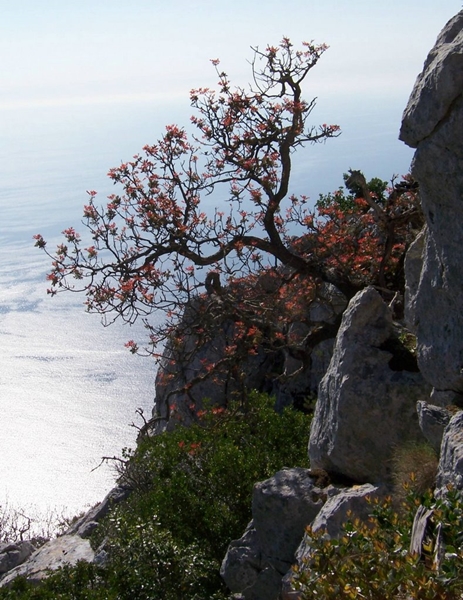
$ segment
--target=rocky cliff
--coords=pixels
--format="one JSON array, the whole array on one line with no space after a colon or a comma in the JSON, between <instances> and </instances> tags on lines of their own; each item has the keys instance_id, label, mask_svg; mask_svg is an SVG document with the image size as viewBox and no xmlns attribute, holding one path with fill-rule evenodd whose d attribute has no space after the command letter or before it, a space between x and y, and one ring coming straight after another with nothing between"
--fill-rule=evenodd
<instances>
[{"instance_id":1,"label":"rocky cliff","mask_svg":"<svg viewBox=\"0 0 463 600\"><path fill-rule=\"evenodd\" d=\"M411 173L419 183L426 227L409 250L406 267L406 325L416 334L419 371L411 366L412 362L396 360L401 335L388 307L373 288L366 289L353 298L345 312L335 343L331 361L321 382L309 443L309 454L313 472L325 472L333 483L318 490L309 470L304 473L288 471L256 487L257 498L263 485L269 491L265 502L275 516L283 513L289 497L297 508L295 520L274 517L263 523L261 500L253 502L254 518L242 539L232 543L222 566L223 575L229 587L246 600L288 600L300 597L291 584L291 571L284 575L284 567L291 552L285 543L287 530L300 521L300 507L310 498L317 500L303 509L313 531L323 529L330 538L338 536L347 513L364 519L368 512L365 498L384 495L390 491L393 450L410 441L427 440L440 455L435 494L445 494L448 486L463 490L463 438L461 430L463 398L463 268L461 260L463 240L463 15L462 10L444 27L417 80L404 114L400 135L402 140L416 149ZM301 563L311 555L310 541L303 537L305 527L299 526L300 545L293 543L294 561ZM269 528L269 521L273 522L273 540L270 546L263 541ZM276 550L279 542L284 548L284 555ZM364 485L350 486L349 482Z\"/></svg>"},{"instance_id":2,"label":"rocky cliff","mask_svg":"<svg viewBox=\"0 0 463 600\"><path fill-rule=\"evenodd\" d=\"M229 588L243 600L286 600L299 598L292 586L291 566L311 554L310 540L304 537L305 526L311 523L313 531L323 530L331 538L338 536L348 513L365 519L369 511L364 498L381 497L390 491L394 450L406 443L426 440L440 454L435 493L444 495L449 484L463 491L463 438L462 433L463 405L463 269L461 259L463 238L463 10L446 25L430 53L417 80L403 118L400 139L416 148L412 173L419 183L426 226L407 254L405 323L395 321L390 308L373 287L359 292L346 307L342 298L331 292L327 303L311 307L313 322L344 313L336 339L319 347L320 361L290 387L274 389L283 404L303 390L319 385L318 399L309 441L310 470L287 468L255 486L252 501L253 519L241 538L232 542L222 564L222 575ZM0 548L0 567L10 572L3 576L0 586L11 582L18 573L40 580L47 568L55 569L68 555L71 564L80 558L91 561L101 560L83 539L112 504L125 496L125 490L116 491L68 532L67 539L48 543L21 566L28 554L22 546ZM167 399L181 383L193 379L203 356L198 354L168 385L158 382L156 424L168 420ZM261 355L246 365L249 386L268 385L266 360L290 370L297 367L289 356L271 357ZM197 397L205 395L223 401L228 383L224 380L197 389ZM416 355L406 342L406 326L417 335Z\"/></svg>"}]
</instances>

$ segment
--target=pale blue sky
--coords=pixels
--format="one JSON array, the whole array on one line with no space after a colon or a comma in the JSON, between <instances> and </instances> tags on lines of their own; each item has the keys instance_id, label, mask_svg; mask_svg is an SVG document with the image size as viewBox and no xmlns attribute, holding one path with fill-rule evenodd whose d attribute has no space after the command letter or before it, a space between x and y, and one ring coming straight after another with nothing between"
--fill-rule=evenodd
<instances>
[{"instance_id":1,"label":"pale blue sky","mask_svg":"<svg viewBox=\"0 0 463 600\"><path fill-rule=\"evenodd\" d=\"M0 108L77 103L116 102L125 99L170 100L180 99L187 104L189 90L193 87L215 84L215 77L208 59L219 57L225 70L240 84L248 81L250 45L276 44L284 34L296 43L305 40L328 43L331 47L312 74L313 95L340 99L353 97L384 98L397 97L406 98L429 50L446 21L461 9L461 0L389 0L383 3L372 0L183 0L158 1L152 0L0 0L0 54L2 78L0 89Z\"/></svg>"}]
</instances>

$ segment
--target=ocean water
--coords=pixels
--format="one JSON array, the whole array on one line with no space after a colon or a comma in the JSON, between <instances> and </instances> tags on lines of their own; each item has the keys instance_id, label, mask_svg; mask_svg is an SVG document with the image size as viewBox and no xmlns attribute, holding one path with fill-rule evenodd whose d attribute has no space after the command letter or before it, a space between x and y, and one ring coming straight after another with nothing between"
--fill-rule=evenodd
<instances>
[{"instance_id":1,"label":"ocean water","mask_svg":"<svg viewBox=\"0 0 463 600\"><path fill-rule=\"evenodd\" d=\"M45 514L55 509L73 514L99 501L113 485L114 471L106 465L97 468L103 456L119 455L123 447L134 446L137 431L130 423L142 424L134 411L141 407L148 414L153 405L155 368L152 360L131 355L123 343L134 336L134 331L116 324L108 328L102 327L98 316L85 313L80 295L65 294L52 298L47 295L45 277L51 263L46 255L33 246L33 234L41 232L53 248L64 228L73 225L79 228L83 204L87 202L86 189L103 189L104 194L110 192L106 175L108 168L131 156L150 139L148 110L141 124L138 107L121 105L114 112L102 106L28 109L3 111L0 120L0 404L0 506L31 508L33 513Z\"/></svg>"},{"instance_id":2,"label":"ocean water","mask_svg":"<svg viewBox=\"0 0 463 600\"><path fill-rule=\"evenodd\" d=\"M114 189L106 176L108 169L132 157L145 144L157 139L166 123L188 123L188 103L161 104L140 102L9 109L0 114L0 506L32 507L42 513L55 509L74 514L99 501L114 483L114 472L107 466L98 467L102 457L118 455L123 447L135 445L136 431L131 422L141 423L134 411L141 407L147 414L153 406L155 366L151 359L135 357L124 348L124 342L136 336L132 330L116 324L103 329L98 316L85 313L80 295L66 294L48 298L45 279L50 260L33 245L32 235L41 232L52 248L59 240L61 231L70 225L79 230L82 207L87 201L86 190L99 190L101 200ZM320 122L337 122L342 126L343 136L297 154L294 167L294 192L309 194L313 199L342 185L342 173L349 168L362 168L368 177L407 173L412 153L396 140L401 112L406 100L360 102L354 98L341 102L329 99L322 111L313 115Z\"/></svg>"}]
</instances>

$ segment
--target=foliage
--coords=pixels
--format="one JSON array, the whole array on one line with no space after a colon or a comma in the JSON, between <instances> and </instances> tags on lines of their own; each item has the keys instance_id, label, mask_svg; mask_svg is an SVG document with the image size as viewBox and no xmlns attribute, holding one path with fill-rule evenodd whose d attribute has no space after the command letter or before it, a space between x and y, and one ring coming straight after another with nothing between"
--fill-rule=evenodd
<instances>
[{"instance_id":1,"label":"foliage","mask_svg":"<svg viewBox=\"0 0 463 600\"><path fill-rule=\"evenodd\" d=\"M349 188L345 187L341 187L333 193L324 195L320 194L316 206L317 209L325 210L334 205L338 207L341 211L346 211L354 209L356 205L356 199L363 197L363 188L354 182ZM388 187L388 183L378 178L373 178L366 184L371 195L380 206L384 207L386 203L386 195ZM345 185L349 181L350 173L344 173L343 177Z\"/></svg>"},{"instance_id":2,"label":"foliage","mask_svg":"<svg viewBox=\"0 0 463 600\"><path fill-rule=\"evenodd\" d=\"M321 598L325 600L342 598L351 599L390 600L399 598L408 599L450 600L460 598L463 592L462 503L460 494L450 490L446 497L436 500L429 491L420 498L409 494L407 506L399 513L394 510L391 497L382 502L377 500L371 503L371 518L366 524L355 520L345 523L342 536L337 540L328 540L322 532L307 531L313 550L311 557L294 572L295 585L301 592L301 599ZM409 549L414 515L421 502L433 510L432 523L435 532L439 524L442 528L444 543L443 559L438 568L433 563L432 548L423 547L423 554L419 556L410 554Z\"/></svg>"},{"instance_id":3,"label":"foliage","mask_svg":"<svg viewBox=\"0 0 463 600\"><path fill-rule=\"evenodd\" d=\"M375 178L367 185L355 171L345 180L351 195L338 192L319 201L317 214L309 208L308 198L289 193L293 152L306 144L324 141L341 133L336 125L313 126L308 122L316 100L304 101L301 87L327 47L305 42L298 51L286 37L278 47L268 46L263 52L256 48L252 62L252 84L248 90L233 87L217 61L213 61L218 77L218 92L203 88L191 91L191 102L197 113L191 118L200 135L189 139L185 130L171 124L157 144L145 146L143 153L109 171L109 176L122 190L110 196L106 206L98 206L95 191L89 192L89 203L84 208L84 223L91 239L87 245L73 227L64 230L65 241L51 254L50 293L68 290L85 292L87 309L102 314L107 324L118 317L130 323L142 318L150 336L143 349L159 358L166 339L178 345L193 332L197 348L209 342L225 320L231 324L221 365L206 364L203 375L208 376L218 367L229 371L249 354L257 353L257 347L286 347L292 352L305 352L313 339L290 340L290 324L307 318L307 305L321 294L325 283L333 284L349 298L366 284L378 285L390 298L401 285L399 274L405 249L413 238L419 213L415 184L407 180L386 191L385 183ZM197 301L196 318L185 321L185 312ZM164 311L165 317L158 325L148 318L154 312ZM143 350L138 340L126 343L132 353ZM37 234L36 245L48 252L44 238ZM207 205L216 207L208 215Z\"/></svg>"},{"instance_id":4,"label":"foliage","mask_svg":"<svg viewBox=\"0 0 463 600\"><path fill-rule=\"evenodd\" d=\"M416 183L408 176L398 183L389 188L386 182L374 177L368 184L360 171L351 171L344 175L346 191L342 188L333 194L320 197L317 204L319 218L310 223L308 237L311 242L311 246L320 263L337 272L340 278L359 288L375 284L384 290L403 290L403 259L407 248L423 225L423 221L418 202ZM303 243L307 243L303 235Z\"/></svg>"},{"instance_id":5,"label":"foliage","mask_svg":"<svg viewBox=\"0 0 463 600\"><path fill-rule=\"evenodd\" d=\"M206 88L191 91L191 101L198 113L191 120L201 133L201 141L189 141L185 130L173 125L167 127L164 136L154 145L145 146L143 154L109 172L110 179L122 186L123 194L110 196L107 206L99 208L95 201L96 192L89 192L89 203L84 209L85 223L92 238L92 246L82 248L80 235L71 227L64 231L65 243L58 245L49 279L52 293L63 289L85 290L89 310L130 322L155 310L165 310L168 319L178 317L186 303L204 286L204 268L232 279L238 273L242 276L261 268L264 254L270 254L283 264L310 271L309 265L289 249L286 225L280 213L288 192L292 151L305 143L322 141L339 133L336 125L311 126L307 122L315 103L303 101L301 85L327 47L305 43L297 52L285 38L279 47L268 47L262 52L255 48L252 69L254 84L248 92L240 88L233 90L226 74L218 69L219 61L213 61L219 80L219 93ZM202 197L209 195L216 192L218 209L209 217L200 204ZM165 338L166 329L151 328L154 344ZM36 245L45 249L45 242L41 236L36 236ZM299 204L294 198L289 206Z\"/></svg>"},{"instance_id":6,"label":"foliage","mask_svg":"<svg viewBox=\"0 0 463 600\"><path fill-rule=\"evenodd\" d=\"M201 532L201 543L218 560L222 559L229 541L240 536L250 518L250 500L254 482L271 476L285 465L303 465L307 462L305 440L309 427L309 418L297 410L287 409L280 416L273 410L273 400L266 396L252 393L247 408L237 404L227 409L214 407L200 412L200 422L188 428L178 427L174 431L142 439L121 475L121 482L127 481L138 491L129 502L139 516L149 519L155 513L162 526L168 528L177 539L187 544L198 543L198 531Z\"/></svg>"},{"instance_id":7,"label":"foliage","mask_svg":"<svg viewBox=\"0 0 463 600\"><path fill-rule=\"evenodd\" d=\"M74 569L69 568L52 576L37 590L20 579L15 583L12 591L0 590L0 598L40 599L44 598L128 600L219 600L228 597L218 572L230 540L239 538L251 518L251 496L254 483L270 476L286 465L306 465L306 439L310 421L309 417L293 409L287 409L280 415L273 410L273 400L265 395L251 394L244 414L242 405L223 409L213 407L202 412L198 423L188 428L180 427L171 432L142 440L135 452L125 451L125 465L120 473L121 483L132 486L134 490L126 502L115 507L97 529L93 541L95 548L103 543L109 558L105 568L83 564Z\"/></svg>"}]
</instances>

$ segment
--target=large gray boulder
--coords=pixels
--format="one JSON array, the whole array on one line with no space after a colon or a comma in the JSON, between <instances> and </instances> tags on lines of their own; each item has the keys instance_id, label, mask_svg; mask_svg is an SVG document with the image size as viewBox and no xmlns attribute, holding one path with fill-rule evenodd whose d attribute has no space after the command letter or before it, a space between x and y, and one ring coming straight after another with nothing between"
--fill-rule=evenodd
<instances>
[{"instance_id":1,"label":"large gray boulder","mask_svg":"<svg viewBox=\"0 0 463 600\"><path fill-rule=\"evenodd\" d=\"M463 11L460 11L444 28L427 58L422 72L416 82L403 118L400 136L407 145L417 148L412 167L412 174L419 183L422 205L427 227L424 241L423 264L416 292L411 295L412 306L405 313L414 320L411 325L416 332L418 343L418 362L423 376L437 389L463 393L463 314L462 258L463 240Z\"/></svg>"},{"instance_id":2,"label":"large gray boulder","mask_svg":"<svg viewBox=\"0 0 463 600\"><path fill-rule=\"evenodd\" d=\"M38 549L27 561L6 573L0 580L0 587L5 587L11 584L15 578L20 576L25 577L32 583L38 583L52 572L66 565L75 565L79 561L93 562L95 558L95 554L90 545L89 541L83 539L76 535L67 535L51 540Z\"/></svg>"},{"instance_id":3,"label":"large gray boulder","mask_svg":"<svg viewBox=\"0 0 463 600\"><path fill-rule=\"evenodd\" d=\"M358 519L364 522L367 522L372 512L372 501L376 499L383 498L387 495L388 488L384 486L375 486L371 484L364 484L364 485L347 488L338 494L328 499L312 523L311 528L314 533L321 531L325 532L329 538L334 539L338 538L342 535L343 527L348 520ZM296 556L299 562L305 557L301 546L297 551Z\"/></svg>"},{"instance_id":4,"label":"large gray boulder","mask_svg":"<svg viewBox=\"0 0 463 600\"><path fill-rule=\"evenodd\" d=\"M132 490L129 487L117 486L107 494L105 498L72 524L66 532L66 535L71 535L76 534L83 538L88 538L93 531L98 525L99 521L105 517L109 512L113 508L127 498L130 494Z\"/></svg>"},{"instance_id":5,"label":"large gray boulder","mask_svg":"<svg viewBox=\"0 0 463 600\"><path fill-rule=\"evenodd\" d=\"M306 526L312 522L327 499L338 492L337 488L330 486L319 488L317 479L309 470L301 468L281 470L271 478L255 485L253 493L252 506L253 519L242 537L230 544L221 569L221 574L230 591L240 593L245 600L276 600L280 592L282 578L294 562L296 551L303 537Z\"/></svg>"},{"instance_id":6,"label":"large gray boulder","mask_svg":"<svg viewBox=\"0 0 463 600\"><path fill-rule=\"evenodd\" d=\"M335 477L340 475L358 483L378 483L390 479L392 453L396 447L411 441L424 441L423 435L420 429L416 412L416 401L430 397L430 387L413 366L413 362L397 336L389 308L375 289L370 287L358 293L351 301L343 316L330 365L321 383L309 440L309 455L311 467L324 469Z\"/></svg>"}]
</instances>

